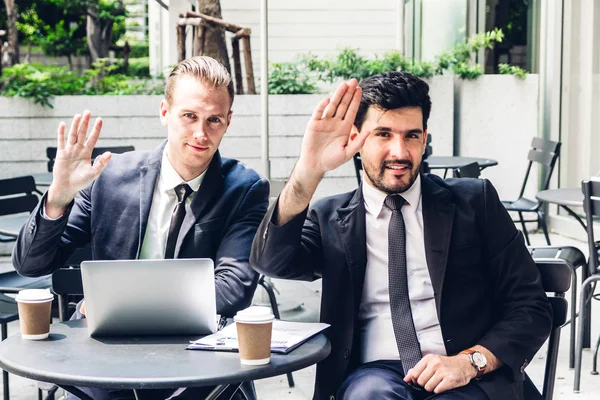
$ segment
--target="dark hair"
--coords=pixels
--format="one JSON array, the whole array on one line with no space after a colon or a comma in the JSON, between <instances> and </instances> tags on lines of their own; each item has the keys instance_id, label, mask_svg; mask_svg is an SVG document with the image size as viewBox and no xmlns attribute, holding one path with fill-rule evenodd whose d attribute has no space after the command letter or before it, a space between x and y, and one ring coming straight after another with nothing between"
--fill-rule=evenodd
<instances>
[{"instance_id":1,"label":"dark hair","mask_svg":"<svg viewBox=\"0 0 600 400\"><path fill-rule=\"evenodd\" d=\"M359 84L363 91L360 104L355 120L356 127L360 130L365 119L369 107L372 106L384 110L390 110L407 107L417 107L421 108L423 116L423 129L427 129L427 123L431 109L431 101L429 95L429 85L421 79L407 72L398 72L394 71L381 73L364 79Z\"/></svg>"}]
</instances>

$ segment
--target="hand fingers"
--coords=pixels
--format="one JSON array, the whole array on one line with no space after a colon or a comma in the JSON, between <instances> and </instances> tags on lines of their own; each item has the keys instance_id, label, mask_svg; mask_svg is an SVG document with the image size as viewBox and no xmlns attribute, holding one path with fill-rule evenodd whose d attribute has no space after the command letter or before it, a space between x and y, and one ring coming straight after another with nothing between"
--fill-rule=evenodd
<instances>
[{"instance_id":1,"label":"hand fingers","mask_svg":"<svg viewBox=\"0 0 600 400\"><path fill-rule=\"evenodd\" d=\"M431 391L437 394L459 387L458 385L454 384L448 379L442 379L440 383Z\"/></svg>"},{"instance_id":2,"label":"hand fingers","mask_svg":"<svg viewBox=\"0 0 600 400\"><path fill-rule=\"evenodd\" d=\"M356 89L359 82L355 79L351 79L348 83L348 88L341 100L341 101L337 108L333 117L343 119L352 100Z\"/></svg>"},{"instance_id":3,"label":"hand fingers","mask_svg":"<svg viewBox=\"0 0 600 400\"><path fill-rule=\"evenodd\" d=\"M362 88L357 87L353 94L353 96L348 108L343 119L348 120L354 123L356 116L357 112L359 108L362 95Z\"/></svg>"},{"instance_id":4,"label":"hand fingers","mask_svg":"<svg viewBox=\"0 0 600 400\"><path fill-rule=\"evenodd\" d=\"M85 300L83 300L81 305L80 308L80 312L85 315L86 313Z\"/></svg>"},{"instance_id":5,"label":"hand fingers","mask_svg":"<svg viewBox=\"0 0 600 400\"><path fill-rule=\"evenodd\" d=\"M436 389L443 380L442 374L438 373L437 373L430 377L424 385L422 385L426 391L430 392L434 392L435 388Z\"/></svg>"},{"instance_id":6,"label":"hand fingers","mask_svg":"<svg viewBox=\"0 0 600 400\"><path fill-rule=\"evenodd\" d=\"M325 109L323 116L323 118L329 118L333 117L340 102L348 89L348 84L343 81L337 88L329 104Z\"/></svg>"},{"instance_id":7,"label":"hand fingers","mask_svg":"<svg viewBox=\"0 0 600 400\"><path fill-rule=\"evenodd\" d=\"M330 101L330 97L328 97L321 100L315 109L311 117L312 120L319 120L321 119L326 106L328 105Z\"/></svg>"},{"instance_id":8,"label":"hand fingers","mask_svg":"<svg viewBox=\"0 0 600 400\"><path fill-rule=\"evenodd\" d=\"M91 150L94 148L99 138L103 123L102 119L98 117L96 119L91 132L86 142L85 143L86 147L87 147Z\"/></svg>"},{"instance_id":9,"label":"hand fingers","mask_svg":"<svg viewBox=\"0 0 600 400\"><path fill-rule=\"evenodd\" d=\"M94 179L95 179L100 176L100 175L105 168L108 164L112 156L112 153L108 152L104 152L101 156L98 157L96 162L93 164L92 168Z\"/></svg>"},{"instance_id":10,"label":"hand fingers","mask_svg":"<svg viewBox=\"0 0 600 400\"><path fill-rule=\"evenodd\" d=\"M60 150L64 150L65 145L64 140L65 142L65 132L66 126L64 122L61 122L58 127L57 142L57 149Z\"/></svg>"},{"instance_id":11,"label":"hand fingers","mask_svg":"<svg viewBox=\"0 0 600 400\"><path fill-rule=\"evenodd\" d=\"M78 130L77 139L77 143L84 145L88 130L91 114L88 110L84 111L83 116L79 125Z\"/></svg>"},{"instance_id":12,"label":"hand fingers","mask_svg":"<svg viewBox=\"0 0 600 400\"><path fill-rule=\"evenodd\" d=\"M428 365L419 375L416 381L418 385L424 387L428 384L430 379L433 377L437 370L430 365Z\"/></svg>"},{"instance_id":13,"label":"hand fingers","mask_svg":"<svg viewBox=\"0 0 600 400\"><path fill-rule=\"evenodd\" d=\"M371 134L371 131L366 131L366 130L362 132L352 141L350 141L346 147L346 156L348 159L358 152L360 151L369 135Z\"/></svg>"},{"instance_id":14,"label":"hand fingers","mask_svg":"<svg viewBox=\"0 0 600 400\"><path fill-rule=\"evenodd\" d=\"M68 138L68 144L70 145L74 145L77 141L77 130L81 119L81 115L78 114L74 116L69 133Z\"/></svg>"}]
</instances>

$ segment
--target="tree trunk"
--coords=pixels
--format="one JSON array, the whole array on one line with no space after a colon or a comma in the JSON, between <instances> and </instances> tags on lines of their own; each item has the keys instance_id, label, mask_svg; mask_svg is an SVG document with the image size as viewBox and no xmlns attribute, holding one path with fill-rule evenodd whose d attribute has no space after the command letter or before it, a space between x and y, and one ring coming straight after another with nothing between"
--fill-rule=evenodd
<instances>
[{"instance_id":1,"label":"tree trunk","mask_svg":"<svg viewBox=\"0 0 600 400\"><path fill-rule=\"evenodd\" d=\"M212 57L223 64L230 73L231 70L225 38L225 30L221 27L209 23L205 25L203 37L203 55ZM201 13L221 19L222 19L222 14L219 0L197 0L197 11Z\"/></svg>"},{"instance_id":2,"label":"tree trunk","mask_svg":"<svg viewBox=\"0 0 600 400\"><path fill-rule=\"evenodd\" d=\"M9 56L9 64L12 65L19 63L19 45L18 41L17 18L17 7L14 0L4 0L5 5L7 14L8 30Z\"/></svg>"},{"instance_id":3,"label":"tree trunk","mask_svg":"<svg viewBox=\"0 0 600 400\"><path fill-rule=\"evenodd\" d=\"M108 57L110 48L112 44L113 26L113 20L109 18L103 20L99 18L97 6L93 5L88 7L87 18L87 41L92 63L96 61L100 58L104 58ZM124 11L123 1L119 0L120 6L118 11Z\"/></svg>"}]
</instances>

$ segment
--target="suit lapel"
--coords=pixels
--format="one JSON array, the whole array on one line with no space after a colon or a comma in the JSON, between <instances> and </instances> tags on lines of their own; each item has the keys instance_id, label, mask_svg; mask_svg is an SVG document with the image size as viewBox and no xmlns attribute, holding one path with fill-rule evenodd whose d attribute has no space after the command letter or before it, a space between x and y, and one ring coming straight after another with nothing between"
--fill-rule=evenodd
<instances>
[{"instance_id":1,"label":"suit lapel","mask_svg":"<svg viewBox=\"0 0 600 400\"><path fill-rule=\"evenodd\" d=\"M146 164L140 168L140 215L138 236L137 249L135 259L139 258L140 253L147 225L157 179L159 175L160 171L162 156L166 143L166 141L150 153Z\"/></svg>"},{"instance_id":2,"label":"suit lapel","mask_svg":"<svg viewBox=\"0 0 600 400\"><path fill-rule=\"evenodd\" d=\"M355 310L359 305L362 297L362 293L367 260L366 245L366 233L365 208L362 193L362 186L360 186L346 207L337 210L338 216L336 223L344 249L351 279L353 284L354 304Z\"/></svg>"},{"instance_id":3,"label":"suit lapel","mask_svg":"<svg viewBox=\"0 0 600 400\"><path fill-rule=\"evenodd\" d=\"M198 191L190 204L186 204L186 212L177 241L174 254L177 259L184 239L194 225L206 211L207 207L212 204L213 200L221 194L223 186L223 177L221 173L221 156L217 150L209 166L204 179Z\"/></svg>"},{"instance_id":4,"label":"suit lapel","mask_svg":"<svg viewBox=\"0 0 600 400\"><path fill-rule=\"evenodd\" d=\"M422 199L424 230L425 251L428 268L435 296L438 319L441 320L440 313L440 302L442 298L443 283L448 260L452 231L455 207L451 200L449 191L439 186L426 176L422 174Z\"/></svg>"}]
</instances>

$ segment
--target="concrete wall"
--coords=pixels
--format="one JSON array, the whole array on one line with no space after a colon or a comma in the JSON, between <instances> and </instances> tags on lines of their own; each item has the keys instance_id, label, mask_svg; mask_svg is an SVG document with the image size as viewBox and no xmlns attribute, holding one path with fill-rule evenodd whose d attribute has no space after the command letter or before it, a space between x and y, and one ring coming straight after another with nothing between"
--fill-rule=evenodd
<instances>
[{"instance_id":1,"label":"concrete wall","mask_svg":"<svg viewBox=\"0 0 600 400\"><path fill-rule=\"evenodd\" d=\"M538 75L529 75L524 81L509 75L483 75L474 81L455 80L455 135L459 138L458 155L490 158L498 161L498 166L488 168L483 171L482 176L489 179L496 187L502 199L512 200L517 198L525 175L527 164L527 156L532 139L538 133ZM533 167L526 193L533 200L538 186L538 177L537 168Z\"/></svg>"},{"instance_id":2,"label":"concrete wall","mask_svg":"<svg viewBox=\"0 0 600 400\"><path fill-rule=\"evenodd\" d=\"M42 108L25 99L0 97L0 177L9 177L46 171L46 146L56 146L56 129L60 121L69 121L73 114L89 109L95 116L103 116L104 126L99 145L132 145L141 150L149 150L159 144L166 136L166 130L160 123L158 116L160 96L63 96L54 99L54 109ZM270 96L270 145L272 178L284 179L288 177L299 154L301 141L305 126L315 106L324 95L289 95L285 96ZM224 156L238 158L260 172L262 168L260 157L260 102L257 96L237 96L233 107L234 113L231 125L221 145L221 151ZM453 83L451 77L436 77L431 82L431 95L434 106L428 129L434 134L434 154L452 154L453 99ZM349 163L328 174L318 189L317 197L348 191L357 187L353 163Z\"/></svg>"}]
</instances>

